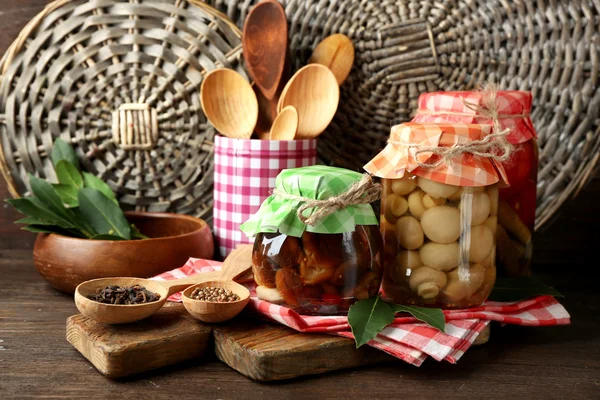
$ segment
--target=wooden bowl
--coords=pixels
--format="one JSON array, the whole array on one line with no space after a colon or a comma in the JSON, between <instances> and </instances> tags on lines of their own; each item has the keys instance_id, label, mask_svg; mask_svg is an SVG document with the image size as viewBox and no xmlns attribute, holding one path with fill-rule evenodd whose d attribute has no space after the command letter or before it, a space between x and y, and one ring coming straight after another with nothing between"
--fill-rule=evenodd
<instances>
[{"instance_id":1,"label":"wooden bowl","mask_svg":"<svg viewBox=\"0 0 600 400\"><path fill-rule=\"evenodd\" d=\"M56 234L39 234L34 246L34 264L39 273L56 289L72 294L79 283L93 279L109 277L130 277L147 278L184 265L190 257L212 259L214 252L214 241L209 227L204 220L189 216L167 213L125 212L127 219L152 239L124 241L92 240L64 237Z\"/></svg>"},{"instance_id":2,"label":"wooden bowl","mask_svg":"<svg viewBox=\"0 0 600 400\"><path fill-rule=\"evenodd\" d=\"M250 298L250 293L247 288L233 281L210 281L191 286L184 290L182 298L186 310L194 317L204 322L215 323L223 322L233 318L239 314L248 303ZM195 289L202 287L214 287L227 289L238 295L240 300L232 302L211 302L192 299L191 295Z\"/></svg>"}]
</instances>

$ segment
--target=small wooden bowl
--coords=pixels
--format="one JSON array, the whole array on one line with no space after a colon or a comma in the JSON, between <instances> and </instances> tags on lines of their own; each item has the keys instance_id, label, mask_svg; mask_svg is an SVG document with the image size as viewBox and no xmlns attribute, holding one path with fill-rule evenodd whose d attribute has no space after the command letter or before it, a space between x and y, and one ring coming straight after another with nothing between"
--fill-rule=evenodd
<instances>
[{"instance_id":1,"label":"small wooden bowl","mask_svg":"<svg viewBox=\"0 0 600 400\"><path fill-rule=\"evenodd\" d=\"M163 213L125 212L127 219L151 239L124 241L93 240L70 238L55 234L39 234L34 246L34 264L39 273L56 289L72 294L79 283L89 280L108 277L135 277L142 278L151 277L161 273L184 265L190 257L211 259L214 254L214 246L213 237L209 227L204 220L185 215Z\"/></svg>"},{"instance_id":2,"label":"small wooden bowl","mask_svg":"<svg viewBox=\"0 0 600 400\"><path fill-rule=\"evenodd\" d=\"M184 290L182 298L186 310L194 317L204 322L215 323L223 322L233 318L239 314L248 303L250 298L250 293L247 288L233 281L210 281L191 286ZM228 289L239 296L240 300L232 302L211 302L192 299L191 295L196 288L207 287L211 287L209 286Z\"/></svg>"}]
</instances>

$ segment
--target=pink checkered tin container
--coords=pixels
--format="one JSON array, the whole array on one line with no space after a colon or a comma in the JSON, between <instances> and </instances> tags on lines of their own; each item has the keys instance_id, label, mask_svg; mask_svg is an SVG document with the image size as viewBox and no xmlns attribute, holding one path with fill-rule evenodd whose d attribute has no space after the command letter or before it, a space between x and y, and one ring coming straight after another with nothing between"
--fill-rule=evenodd
<instances>
[{"instance_id":1,"label":"pink checkered tin container","mask_svg":"<svg viewBox=\"0 0 600 400\"><path fill-rule=\"evenodd\" d=\"M239 226L258 210L263 201L268 197L275 184L276 176L284 169L315 165L317 158L317 139L285 141L248 139L233 139L217 135L215 139L214 182L214 204L213 208L214 224L214 230L218 245L220 256L225 257L239 244L253 242L240 231Z\"/></svg>"}]
</instances>

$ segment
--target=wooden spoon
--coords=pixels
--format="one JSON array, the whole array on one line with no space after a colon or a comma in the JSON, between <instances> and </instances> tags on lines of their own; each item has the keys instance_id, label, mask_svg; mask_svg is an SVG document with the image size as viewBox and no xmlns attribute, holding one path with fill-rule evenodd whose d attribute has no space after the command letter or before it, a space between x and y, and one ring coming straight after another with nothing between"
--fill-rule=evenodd
<instances>
[{"instance_id":1,"label":"wooden spoon","mask_svg":"<svg viewBox=\"0 0 600 400\"><path fill-rule=\"evenodd\" d=\"M298 114L296 110L293 106L287 106L279 113L271 128L270 135L270 140L294 140L297 131L299 119L298 118Z\"/></svg>"},{"instance_id":2,"label":"wooden spoon","mask_svg":"<svg viewBox=\"0 0 600 400\"><path fill-rule=\"evenodd\" d=\"M209 272L171 281L161 281L131 277L100 278L81 283L75 290L75 303L80 312L87 317L96 321L109 324L118 324L134 322L148 317L157 312L164 304L169 296L193 285L211 281L215 285L220 285L247 272L251 267L251 261L245 264L237 263L228 263L226 259L221 271ZM110 285L117 285L124 287L139 285L150 291L160 295L160 299L154 302L130 305L119 305L99 303L87 297L96 293L97 289L103 289ZM241 299L236 302L224 303L223 311L230 307L229 315L240 307L243 302L249 302L249 291L244 287L235 283L244 291L234 286ZM243 247L240 251L251 254L252 246L249 244L249 248Z\"/></svg>"},{"instance_id":3,"label":"wooden spoon","mask_svg":"<svg viewBox=\"0 0 600 400\"><path fill-rule=\"evenodd\" d=\"M323 65L329 68L334 74L339 85L343 83L348 76L352 68L354 60L355 54L353 43L346 35L340 34L333 34L320 42L315 49L308 63L315 63Z\"/></svg>"},{"instance_id":4,"label":"wooden spoon","mask_svg":"<svg viewBox=\"0 0 600 400\"><path fill-rule=\"evenodd\" d=\"M242 47L246 67L255 84L270 103L271 114L274 119L279 92L281 88L281 82L284 71L288 49L288 29L285 11L282 5L274 0L263 0L252 8L245 20L243 31Z\"/></svg>"},{"instance_id":5,"label":"wooden spoon","mask_svg":"<svg viewBox=\"0 0 600 400\"><path fill-rule=\"evenodd\" d=\"M333 73L325 66L318 64L309 64L297 71L288 82L282 92L280 103L281 109L291 105L297 110L299 120L296 138L303 139L314 138L324 131L333 118L338 107L340 91L337 81Z\"/></svg>"},{"instance_id":6,"label":"wooden spoon","mask_svg":"<svg viewBox=\"0 0 600 400\"><path fill-rule=\"evenodd\" d=\"M187 288L183 293L182 297L183 303L188 312L194 317L202 321L211 323L224 322L234 317L242 311L249 301L250 293L246 287L232 281L235 278L240 276L251 268L252 262L252 255L253 245L238 245L229 255L224 261L222 273L218 281L210 281L201 283ZM195 289L208 286L223 288L230 290L239 296L239 300L232 302L211 302L193 299L191 296Z\"/></svg>"},{"instance_id":7,"label":"wooden spoon","mask_svg":"<svg viewBox=\"0 0 600 400\"><path fill-rule=\"evenodd\" d=\"M223 135L231 138L248 139L252 134L256 125L258 116L258 106L257 99L250 84L239 73L230 69L222 68L211 71L205 76L201 86L200 100L205 114L214 127Z\"/></svg>"}]
</instances>

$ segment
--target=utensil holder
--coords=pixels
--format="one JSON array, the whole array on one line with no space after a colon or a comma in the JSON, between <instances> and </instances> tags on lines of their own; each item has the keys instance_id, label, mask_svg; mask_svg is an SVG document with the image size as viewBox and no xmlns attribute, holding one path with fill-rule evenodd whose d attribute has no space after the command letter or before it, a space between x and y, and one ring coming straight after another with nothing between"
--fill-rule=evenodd
<instances>
[{"instance_id":1,"label":"utensil holder","mask_svg":"<svg viewBox=\"0 0 600 400\"><path fill-rule=\"evenodd\" d=\"M214 200L213 213L214 229L219 256L226 257L238 244L247 243L253 243L252 238L247 238L238 227L257 211L264 200L269 196L272 189L275 185L275 178L284 169L315 165L317 160L317 139L285 141L248 139L233 139L216 135L215 140L214 167Z\"/></svg>"}]
</instances>

